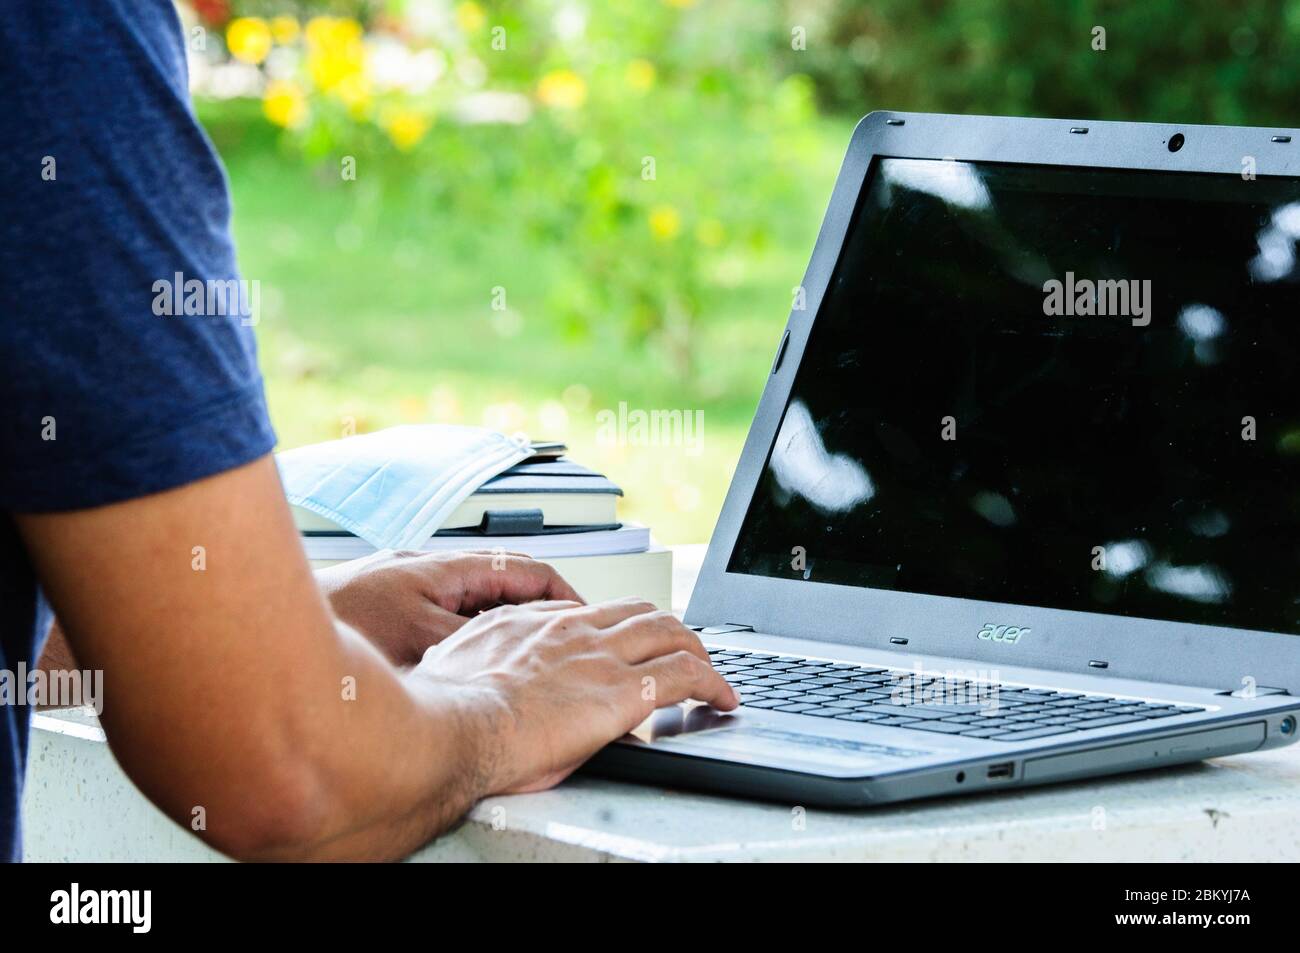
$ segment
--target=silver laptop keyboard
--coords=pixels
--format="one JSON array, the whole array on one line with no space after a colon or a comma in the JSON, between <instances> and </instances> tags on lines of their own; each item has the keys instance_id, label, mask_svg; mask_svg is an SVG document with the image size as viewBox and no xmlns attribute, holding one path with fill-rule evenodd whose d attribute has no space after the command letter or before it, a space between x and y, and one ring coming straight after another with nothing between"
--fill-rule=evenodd
<instances>
[{"instance_id":1,"label":"silver laptop keyboard","mask_svg":"<svg viewBox=\"0 0 1300 953\"><path fill-rule=\"evenodd\" d=\"M743 706L825 718L1002 741L1019 741L1199 712L1205 708L973 681L906 670L715 647L707 649L716 668L739 692Z\"/></svg>"}]
</instances>

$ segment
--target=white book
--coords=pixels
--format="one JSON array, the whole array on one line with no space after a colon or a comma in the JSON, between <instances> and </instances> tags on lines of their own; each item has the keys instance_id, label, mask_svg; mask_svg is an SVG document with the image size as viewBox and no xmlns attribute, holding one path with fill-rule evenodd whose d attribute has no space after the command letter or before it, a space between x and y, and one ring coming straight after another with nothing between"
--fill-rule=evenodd
<instances>
[{"instance_id":1,"label":"white book","mask_svg":"<svg viewBox=\"0 0 1300 953\"><path fill-rule=\"evenodd\" d=\"M434 535L421 547L422 551L433 552L475 550L480 551L502 550L521 553L540 559L599 556L643 552L651 546L649 528L638 524L624 524L617 529L580 532L518 536ZM308 558L344 561L368 555L376 551L376 547L358 536L350 535L304 535L302 539Z\"/></svg>"},{"instance_id":2,"label":"white book","mask_svg":"<svg viewBox=\"0 0 1300 953\"><path fill-rule=\"evenodd\" d=\"M556 493L520 493L502 494L476 493L465 500L451 514L440 529L461 529L479 526L488 510L539 510L543 512L546 525L574 526L615 524L619 522L616 510L617 496L612 494ZM330 519L298 506L290 505L295 523L300 532L339 531L339 525Z\"/></svg>"}]
</instances>

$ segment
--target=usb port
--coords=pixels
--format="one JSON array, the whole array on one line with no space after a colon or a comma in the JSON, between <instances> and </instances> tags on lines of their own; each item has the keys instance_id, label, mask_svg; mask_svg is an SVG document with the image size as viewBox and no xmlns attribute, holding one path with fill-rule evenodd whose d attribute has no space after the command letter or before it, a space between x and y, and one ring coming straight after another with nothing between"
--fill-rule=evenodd
<instances>
[{"instance_id":1,"label":"usb port","mask_svg":"<svg viewBox=\"0 0 1300 953\"><path fill-rule=\"evenodd\" d=\"M1014 762L1004 762L990 765L987 772L988 779L993 780L1009 779L1013 777L1014 767Z\"/></svg>"}]
</instances>

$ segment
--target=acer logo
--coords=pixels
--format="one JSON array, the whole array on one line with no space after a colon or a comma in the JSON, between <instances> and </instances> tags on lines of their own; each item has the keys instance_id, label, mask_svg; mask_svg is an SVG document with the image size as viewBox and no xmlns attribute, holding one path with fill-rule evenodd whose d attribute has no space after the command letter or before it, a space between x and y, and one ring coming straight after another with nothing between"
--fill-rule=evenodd
<instances>
[{"instance_id":1,"label":"acer logo","mask_svg":"<svg viewBox=\"0 0 1300 953\"><path fill-rule=\"evenodd\" d=\"M1023 636L1029 634L1030 628L1024 627L986 623L978 634L978 638L1008 644L1014 644Z\"/></svg>"}]
</instances>

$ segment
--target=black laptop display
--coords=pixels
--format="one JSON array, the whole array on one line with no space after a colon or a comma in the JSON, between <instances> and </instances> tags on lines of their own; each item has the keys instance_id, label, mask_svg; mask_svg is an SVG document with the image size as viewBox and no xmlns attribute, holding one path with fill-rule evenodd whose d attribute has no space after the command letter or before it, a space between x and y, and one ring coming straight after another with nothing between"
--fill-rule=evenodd
<instances>
[{"instance_id":1,"label":"black laptop display","mask_svg":"<svg viewBox=\"0 0 1300 953\"><path fill-rule=\"evenodd\" d=\"M728 565L728 572L1269 631L1300 633L1300 314L1297 308L1300 183L1293 179L892 158L876 159L793 384L781 423Z\"/></svg>"}]
</instances>

